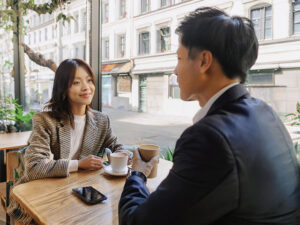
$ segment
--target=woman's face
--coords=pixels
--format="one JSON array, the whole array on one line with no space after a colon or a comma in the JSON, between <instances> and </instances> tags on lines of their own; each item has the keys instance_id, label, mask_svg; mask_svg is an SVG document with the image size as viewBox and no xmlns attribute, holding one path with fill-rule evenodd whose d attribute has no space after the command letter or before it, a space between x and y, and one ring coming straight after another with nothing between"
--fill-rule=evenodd
<instances>
[{"instance_id":1,"label":"woman's face","mask_svg":"<svg viewBox=\"0 0 300 225\"><path fill-rule=\"evenodd\" d=\"M82 66L79 66L76 71L73 83L72 84L68 91L68 99L70 103L72 108L80 106L78 107L89 105L91 102L94 94L95 88L95 84L94 86L92 78L90 75Z\"/></svg>"}]
</instances>

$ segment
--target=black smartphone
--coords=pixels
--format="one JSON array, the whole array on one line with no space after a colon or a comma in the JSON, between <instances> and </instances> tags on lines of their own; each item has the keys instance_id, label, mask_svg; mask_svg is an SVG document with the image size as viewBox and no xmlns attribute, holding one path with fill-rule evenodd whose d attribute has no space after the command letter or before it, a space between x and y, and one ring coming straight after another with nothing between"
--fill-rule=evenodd
<instances>
[{"instance_id":1,"label":"black smartphone","mask_svg":"<svg viewBox=\"0 0 300 225\"><path fill-rule=\"evenodd\" d=\"M91 186L86 186L88 187L84 187L76 188L72 189L73 193L86 203L89 204L96 204L101 202L107 199L107 197L103 194Z\"/></svg>"}]
</instances>

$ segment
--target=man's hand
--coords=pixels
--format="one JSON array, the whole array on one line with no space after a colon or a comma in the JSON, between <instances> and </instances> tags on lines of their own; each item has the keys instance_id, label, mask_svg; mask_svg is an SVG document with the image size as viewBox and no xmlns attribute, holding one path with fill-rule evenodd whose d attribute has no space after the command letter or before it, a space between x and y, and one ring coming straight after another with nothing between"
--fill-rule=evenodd
<instances>
[{"instance_id":1,"label":"man's hand","mask_svg":"<svg viewBox=\"0 0 300 225\"><path fill-rule=\"evenodd\" d=\"M132 171L137 171L141 172L147 177L149 176L154 165L158 163L159 161L159 156L156 156L152 158L149 162L144 162L141 158L139 153L137 149L133 151L133 158Z\"/></svg>"},{"instance_id":2,"label":"man's hand","mask_svg":"<svg viewBox=\"0 0 300 225\"><path fill-rule=\"evenodd\" d=\"M85 169L100 169L104 167L103 162L102 164L102 159L99 157L94 155L90 155L85 158L78 161L78 168Z\"/></svg>"}]
</instances>

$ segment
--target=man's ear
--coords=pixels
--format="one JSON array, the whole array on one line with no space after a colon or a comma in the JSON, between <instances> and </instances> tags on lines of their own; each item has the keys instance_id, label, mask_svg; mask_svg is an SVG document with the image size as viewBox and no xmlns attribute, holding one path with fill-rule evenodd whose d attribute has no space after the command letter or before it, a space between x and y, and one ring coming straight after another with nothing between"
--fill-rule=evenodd
<instances>
[{"instance_id":1,"label":"man's ear","mask_svg":"<svg viewBox=\"0 0 300 225\"><path fill-rule=\"evenodd\" d=\"M197 58L197 59L199 63L198 62L199 70L202 73L208 72L206 71L209 70L212 64L213 60L213 56L211 52L207 50L202 50L204 51L201 51Z\"/></svg>"}]
</instances>

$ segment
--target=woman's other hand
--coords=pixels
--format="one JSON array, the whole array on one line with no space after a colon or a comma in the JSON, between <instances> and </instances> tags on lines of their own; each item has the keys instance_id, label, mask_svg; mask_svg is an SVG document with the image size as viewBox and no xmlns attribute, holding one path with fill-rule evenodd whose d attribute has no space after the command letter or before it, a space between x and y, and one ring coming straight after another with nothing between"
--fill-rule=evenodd
<instances>
[{"instance_id":1,"label":"woman's other hand","mask_svg":"<svg viewBox=\"0 0 300 225\"><path fill-rule=\"evenodd\" d=\"M94 170L103 168L104 166L102 162L102 159L99 157L94 155L90 155L78 161L78 168L85 169L94 169Z\"/></svg>"}]
</instances>

